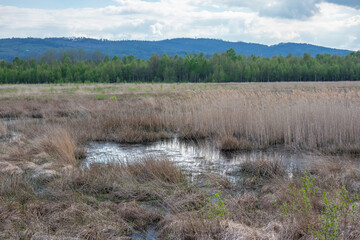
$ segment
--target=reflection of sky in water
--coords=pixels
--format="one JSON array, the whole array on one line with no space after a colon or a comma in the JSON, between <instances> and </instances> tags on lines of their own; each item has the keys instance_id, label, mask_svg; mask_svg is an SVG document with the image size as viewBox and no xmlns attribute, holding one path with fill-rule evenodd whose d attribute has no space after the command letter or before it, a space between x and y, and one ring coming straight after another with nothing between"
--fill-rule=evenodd
<instances>
[{"instance_id":1,"label":"reflection of sky in water","mask_svg":"<svg viewBox=\"0 0 360 240\"><path fill-rule=\"evenodd\" d=\"M87 159L86 164L97 162L105 162L120 161L131 162L146 157L167 158L173 161L179 166L191 175L196 175L200 173L212 172L227 176L233 180L239 171L236 171L242 162L247 160L254 161L260 158L267 158L270 160L280 160L286 168L290 177L295 170L303 170L308 163L312 160L310 155L291 154L284 151L275 151L275 150L264 152L259 151L224 154L215 148L213 144L207 143L182 142L177 139L167 141L162 141L150 144L138 144L134 145L124 144L93 142L88 145L87 152Z\"/></svg>"}]
</instances>

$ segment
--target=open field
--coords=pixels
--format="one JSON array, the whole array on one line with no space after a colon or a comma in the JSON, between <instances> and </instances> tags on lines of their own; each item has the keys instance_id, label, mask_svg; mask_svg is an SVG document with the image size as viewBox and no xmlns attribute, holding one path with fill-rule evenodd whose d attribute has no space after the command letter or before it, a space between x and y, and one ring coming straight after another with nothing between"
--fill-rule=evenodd
<instances>
[{"instance_id":1,"label":"open field","mask_svg":"<svg viewBox=\"0 0 360 240\"><path fill-rule=\"evenodd\" d=\"M360 83L355 82L296 83L192 84L135 84L41 85L0 85L0 239L130 239L151 229L157 232L159 239L360 239L359 197L360 191L360 174L358 158L360 151ZM280 162L261 157L255 161L245 161L238 167L244 175L237 183L214 173L202 174L191 180L171 159L140 156L138 161L128 162L93 163L86 167L82 164L86 159L86 146L95 141L134 144L141 144L175 137L182 141L208 141L222 152L263 151L280 148L290 152L306 152L320 157L305 170L299 171L290 177Z\"/></svg>"}]
</instances>

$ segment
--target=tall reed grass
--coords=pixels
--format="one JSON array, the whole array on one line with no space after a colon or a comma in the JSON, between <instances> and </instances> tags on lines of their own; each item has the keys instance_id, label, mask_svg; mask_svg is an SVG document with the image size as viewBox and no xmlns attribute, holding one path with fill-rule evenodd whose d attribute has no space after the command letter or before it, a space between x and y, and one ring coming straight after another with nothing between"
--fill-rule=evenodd
<instances>
[{"instance_id":1,"label":"tall reed grass","mask_svg":"<svg viewBox=\"0 0 360 240\"><path fill-rule=\"evenodd\" d=\"M237 149L265 148L275 145L284 145L299 149L321 149L335 153L344 151L356 153L360 151L360 101L358 88L345 90L321 88L317 90L303 90L280 91L220 90L205 92L198 92L188 95L179 95L175 97L164 96L153 98L145 98L120 101L103 101L88 108L90 117L79 119L73 122L74 128L82 132L84 139L130 142L153 141L157 139L167 137L175 132L180 137L187 139L213 138L218 140L220 148L227 150Z\"/></svg>"},{"instance_id":2,"label":"tall reed grass","mask_svg":"<svg viewBox=\"0 0 360 240\"><path fill-rule=\"evenodd\" d=\"M240 149L266 148L275 145L283 145L298 149L315 150L320 149L332 153L348 152L353 153L360 153L360 90L356 87L324 87L319 83L317 87L305 88L262 88L214 89L206 91L178 92L165 94L155 93L151 96L133 94L120 97L115 100L109 99L97 100L90 96L57 96L46 100L38 99L0 102L0 110L4 115L25 116L30 117L37 112L41 112L41 116L49 122L58 123L68 129L76 137L76 141L82 144L92 140L138 143L157 140L163 138L168 138L175 134L184 139L214 138L218 143L219 148L226 150ZM42 131L40 124L37 131ZM27 131L28 125L22 130Z\"/></svg>"}]
</instances>

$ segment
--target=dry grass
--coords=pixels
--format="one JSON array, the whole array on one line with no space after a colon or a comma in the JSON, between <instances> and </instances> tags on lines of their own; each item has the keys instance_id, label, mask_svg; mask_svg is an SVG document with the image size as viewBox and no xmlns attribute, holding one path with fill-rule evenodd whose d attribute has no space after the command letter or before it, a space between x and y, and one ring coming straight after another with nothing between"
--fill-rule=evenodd
<instances>
[{"instance_id":1,"label":"dry grass","mask_svg":"<svg viewBox=\"0 0 360 240\"><path fill-rule=\"evenodd\" d=\"M285 175L285 170L281 160L271 159L264 157L261 158L253 160L248 159L241 163L240 168L241 171L251 175L253 176L257 176L261 178L269 178L280 177Z\"/></svg>"},{"instance_id":2,"label":"dry grass","mask_svg":"<svg viewBox=\"0 0 360 240\"><path fill-rule=\"evenodd\" d=\"M259 201L259 197L253 193L249 192L230 198L227 204L227 208L230 212L229 216L233 221L238 222L253 227L257 227L261 226L264 222L271 221L271 215L268 214L272 211L271 206L266 206L271 208L265 210L265 205Z\"/></svg>"},{"instance_id":3,"label":"dry grass","mask_svg":"<svg viewBox=\"0 0 360 240\"><path fill-rule=\"evenodd\" d=\"M141 201L148 200L158 200L162 201L167 194L166 188L171 189L186 182L184 176L178 168L173 163L168 160L145 159L138 162L130 163L119 163L97 164L93 164L88 168L78 169L64 176L55 183L63 189L77 189L87 194L91 194L116 201L130 201L137 200Z\"/></svg>"},{"instance_id":4,"label":"dry grass","mask_svg":"<svg viewBox=\"0 0 360 240\"><path fill-rule=\"evenodd\" d=\"M2 191L7 187L3 185L0 199L0 238L5 239L67 239L71 238L90 239L118 238L127 235L132 231L133 227L120 216L124 211L129 212L123 207L120 208L114 204L98 202L90 197L86 197L80 196L75 193L54 191L48 195L41 195L33 191L33 183L13 176L0 176L9 179L12 191Z\"/></svg>"},{"instance_id":5,"label":"dry grass","mask_svg":"<svg viewBox=\"0 0 360 240\"><path fill-rule=\"evenodd\" d=\"M74 169L65 173L43 186L39 183L24 175L12 175L0 174L0 238L11 239L25 238L38 239L64 239L68 238L89 239L117 239L128 236L135 231L144 231L148 225L160 221L162 217L161 213L142 207L136 200L151 200L155 198L160 200L161 196L169 195L181 186L169 182L173 181L155 172L151 174L151 170L142 167L133 174L134 166L122 164L99 166L93 165L84 170ZM154 165L161 166L161 161L154 161L151 165L150 160L146 160L146 166ZM162 167L173 172L180 170ZM146 174L140 179L142 170ZM164 165L168 165L168 161L163 161ZM40 188L41 192L36 191Z\"/></svg>"},{"instance_id":6,"label":"dry grass","mask_svg":"<svg viewBox=\"0 0 360 240\"><path fill-rule=\"evenodd\" d=\"M76 161L75 153L76 147L75 142L69 131L64 128L60 127L55 127L53 128L46 128L42 137L40 137L38 144L38 148L42 151L50 155L54 159L64 164L68 164L75 165Z\"/></svg>"},{"instance_id":7,"label":"dry grass","mask_svg":"<svg viewBox=\"0 0 360 240\"><path fill-rule=\"evenodd\" d=\"M252 150L255 146L248 141L243 139L237 139L234 137L225 135L218 138L218 147L223 151L234 151L243 150L247 151Z\"/></svg>"},{"instance_id":8,"label":"dry grass","mask_svg":"<svg viewBox=\"0 0 360 240\"><path fill-rule=\"evenodd\" d=\"M206 219L193 212L191 213L184 213L166 216L160 224L161 227L160 236L166 239L194 239L205 240L209 239L213 240L230 239L259 240L277 239L274 229L259 229L254 227L250 227L245 224L243 224L227 220L226 221L222 221L211 219Z\"/></svg>"},{"instance_id":9,"label":"dry grass","mask_svg":"<svg viewBox=\"0 0 360 240\"><path fill-rule=\"evenodd\" d=\"M281 218L279 205L289 200L289 188L301 189L301 179L296 174L292 180L287 177L280 161L264 158L243 162L241 170L257 182L255 192L221 177L211 174L202 177L203 181L209 180L210 184L192 184L171 161L162 159L140 159L135 162L123 163L93 164L88 167L82 167L77 160L85 156L83 145L90 141L108 141L138 143L176 136L186 139L210 139L220 149L226 151L260 149L276 146L284 146L294 150L307 150L332 154L351 153L350 159L339 157L333 161L326 158L307 170L316 178L315 184L321 191L327 191L337 202L336 193L343 185L352 194L360 191L360 173L350 161L360 150L360 85L356 83L275 83L271 84L209 84L119 85L43 86L20 86L16 94L8 94L0 99L0 117L21 119L6 127L0 121L0 135L17 133L21 136L16 142L1 141L0 166L10 165L20 170L12 174L0 173L0 239L119 239L128 237L134 231L144 232L149 224L156 224L161 238L176 239L314 239L313 234L307 230L309 226L319 227L318 218L325 207L320 195L310 201L313 207L310 216L298 214ZM204 217L204 207L212 203L215 193L219 193L229 214L225 219ZM341 229L343 239L356 239L359 235L357 222ZM34 175L38 171L47 174L52 171L56 174L44 181ZM98 87L103 88L102 94L110 94L108 98L97 99ZM57 94L46 91L53 86Z\"/></svg>"},{"instance_id":10,"label":"dry grass","mask_svg":"<svg viewBox=\"0 0 360 240\"><path fill-rule=\"evenodd\" d=\"M163 238L176 239L197 239L202 240L209 239L220 239L225 229L221 226L217 220L207 219L203 219L198 213L194 213L183 213L175 215L170 215L166 216L164 220L159 224L162 228L160 234Z\"/></svg>"},{"instance_id":11,"label":"dry grass","mask_svg":"<svg viewBox=\"0 0 360 240\"><path fill-rule=\"evenodd\" d=\"M221 176L217 174L209 173L204 173L199 176L200 180L205 183L206 182L205 186L208 185L214 187L216 187L226 189L233 189L234 187L233 183L225 176Z\"/></svg>"},{"instance_id":12,"label":"dry grass","mask_svg":"<svg viewBox=\"0 0 360 240\"><path fill-rule=\"evenodd\" d=\"M0 123L0 138L4 137L6 135L7 131L7 127L1 122Z\"/></svg>"},{"instance_id":13,"label":"dry grass","mask_svg":"<svg viewBox=\"0 0 360 240\"><path fill-rule=\"evenodd\" d=\"M167 159L163 160L159 160L148 158L133 163L126 166L128 172L139 181L148 181L152 179L158 179L164 182L171 183L179 183L184 182L185 178L182 172L176 167L174 163Z\"/></svg>"},{"instance_id":14,"label":"dry grass","mask_svg":"<svg viewBox=\"0 0 360 240\"><path fill-rule=\"evenodd\" d=\"M348 191L352 194L358 194L360 191L360 170L356 165L357 163L352 161L352 159L347 159L343 157L336 159L326 158L313 163L309 170L313 174L318 178L319 184L321 188L330 191L334 189L341 189L342 186L345 186Z\"/></svg>"},{"instance_id":15,"label":"dry grass","mask_svg":"<svg viewBox=\"0 0 360 240\"><path fill-rule=\"evenodd\" d=\"M264 148L275 145L283 145L298 149L316 150L320 149L334 153L350 152L355 153L359 152L360 136L359 105L360 87L356 84L352 85L347 83L328 84L320 83L296 84L284 83L280 84L257 85L253 84L213 85L205 90L188 91L198 85L174 85L173 90L171 85L166 85L166 90L161 90L157 84L154 88L153 94L144 96L144 92L126 92L126 88L121 85L115 85L113 91L118 91L117 99L107 99L97 100L92 93L76 95L59 94L27 99L18 98L0 101L0 111L3 116L21 117L41 117L50 122L59 122L67 127L79 137L79 141L100 140L122 142L138 142L153 141L163 138L169 138L172 134L176 134L181 138L190 139L213 138L219 142L219 147L225 150L238 149ZM138 87L145 90L152 86L140 85Z\"/></svg>"},{"instance_id":16,"label":"dry grass","mask_svg":"<svg viewBox=\"0 0 360 240\"><path fill-rule=\"evenodd\" d=\"M91 239L118 238L128 236L135 231L144 231L148 225L156 224L160 239L312 239L313 235L307 231L310 225L318 226L318 216L323 207L320 195L311 202L313 208L310 217L300 214L280 219L280 211L276 203L281 204L289 199L288 189L292 186L297 188L301 187L301 181L296 178L294 182L284 179L272 178L257 193L245 192L234 196L226 190L221 196L229 213L226 219L206 217L203 213L205 207L213 193L221 190L218 184L202 189L187 183L177 168L166 160L146 159L137 163L95 164L83 169L75 168L62 174L48 183L37 182L24 175L12 175L0 174L0 238L64 239L68 238ZM351 236L358 236L357 225L349 225L343 239L351 239ZM357 180L359 174L341 176L339 172L332 180L337 181L343 178ZM322 174L318 172L316 186L323 189ZM336 172L339 167L330 165L327 171ZM213 182L221 182L219 177L207 176ZM149 207L141 207L140 202L145 202ZM175 178L168 177L175 174Z\"/></svg>"}]
</instances>

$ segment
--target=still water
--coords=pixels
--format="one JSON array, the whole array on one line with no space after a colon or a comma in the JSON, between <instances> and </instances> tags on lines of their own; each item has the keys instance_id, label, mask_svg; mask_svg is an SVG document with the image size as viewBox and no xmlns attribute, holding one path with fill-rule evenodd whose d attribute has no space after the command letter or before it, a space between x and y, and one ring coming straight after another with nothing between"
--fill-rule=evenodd
<instances>
[{"instance_id":1,"label":"still water","mask_svg":"<svg viewBox=\"0 0 360 240\"><path fill-rule=\"evenodd\" d=\"M194 176L204 173L215 173L227 177L232 181L241 176L240 165L245 161L255 161L262 158L266 158L270 161L281 161L290 178L295 171L302 171L307 168L310 163L314 160L312 155L303 153L295 154L288 151L274 149L266 151L236 152L228 153L220 151L210 142L198 142L188 141L184 142L176 139L160 141L149 144L121 144L106 142L91 142L87 147L86 151L87 157L84 164L114 162L118 161L131 163L131 162L150 157L158 159L162 159L166 158L171 160L188 174Z\"/></svg>"}]
</instances>

